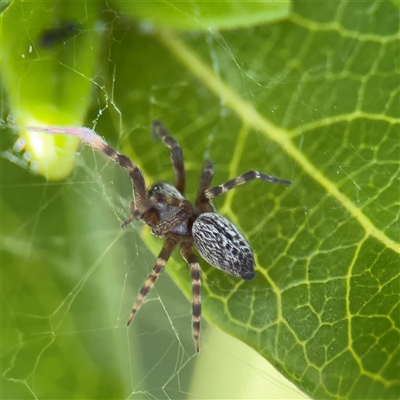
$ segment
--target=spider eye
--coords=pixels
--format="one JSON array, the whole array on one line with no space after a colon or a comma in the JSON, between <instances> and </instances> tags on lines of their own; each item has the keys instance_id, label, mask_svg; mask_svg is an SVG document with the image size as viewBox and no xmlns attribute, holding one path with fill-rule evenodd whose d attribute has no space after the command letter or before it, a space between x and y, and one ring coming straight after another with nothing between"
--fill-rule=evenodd
<instances>
[{"instance_id":1,"label":"spider eye","mask_svg":"<svg viewBox=\"0 0 400 400\"><path fill-rule=\"evenodd\" d=\"M163 182L158 182L152 186L148 191L148 197L150 197L155 194L162 194L180 199L185 199L182 195L175 187L170 184Z\"/></svg>"},{"instance_id":2,"label":"spider eye","mask_svg":"<svg viewBox=\"0 0 400 400\"><path fill-rule=\"evenodd\" d=\"M230 221L216 213L202 213L193 224L192 231L195 246L201 255L208 263L217 268L234 276L249 280L255 276L254 267L254 256L251 247L243 235Z\"/></svg>"},{"instance_id":3,"label":"spider eye","mask_svg":"<svg viewBox=\"0 0 400 400\"><path fill-rule=\"evenodd\" d=\"M154 185L148 192L149 196L153 195L154 194L159 192L160 190L158 186L156 185Z\"/></svg>"},{"instance_id":4,"label":"spider eye","mask_svg":"<svg viewBox=\"0 0 400 400\"><path fill-rule=\"evenodd\" d=\"M160 184L154 184L149 190L148 188L147 194L149 198L155 194L163 193L162 189L163 188L158 185Z\"/></svg>"}]
</instances>

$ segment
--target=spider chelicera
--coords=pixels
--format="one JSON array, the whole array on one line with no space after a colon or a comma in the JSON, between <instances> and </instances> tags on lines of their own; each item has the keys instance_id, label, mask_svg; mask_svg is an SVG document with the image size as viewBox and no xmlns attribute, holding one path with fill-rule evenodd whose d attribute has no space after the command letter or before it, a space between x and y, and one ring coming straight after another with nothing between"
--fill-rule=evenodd
<instances>
[{"instance_id":1,"label":"spider chelicera","mask_svg":"<svg viewBox=\"0 0 400 400\"><path fill-rule=\"evenodd\" d=\"M249 171L220 185L210 188L213 172L213 165L211 161L205 161L202 170L196 198L193 205L184 196L186 177L182 150L179 144L169 133L161 122L156 120L152 124L152 133L155 138L161 138L163 142L171 151L170 156L175 176L175 186L160 181L147 190L142 172L128 157L118 152L109 145L95 132L87 128L69 127L44 128L38 127L29 127L28 130L33 131L77 136L92 147L102 152L128 171L132 180L134 197L131 207L131 216L122 224L123 228L136 218L141 220L150 226L154 235L166 239L151 273L143 285L133 306L127 324L129 325L164 268L174 249L179 244L181 257L190 265L192 285L192 317L193 333L196 351L199 352L200 319L201 311L201 296L200 265L192 249L193 245L204 260L216 268L244 280L250 280L255 276L253 251L242 233L227 219L216 213L211 199L253 179L260 179L271 183L290 184L290 181L276 178L254 170Z\"/></svg>"}]
</instances>

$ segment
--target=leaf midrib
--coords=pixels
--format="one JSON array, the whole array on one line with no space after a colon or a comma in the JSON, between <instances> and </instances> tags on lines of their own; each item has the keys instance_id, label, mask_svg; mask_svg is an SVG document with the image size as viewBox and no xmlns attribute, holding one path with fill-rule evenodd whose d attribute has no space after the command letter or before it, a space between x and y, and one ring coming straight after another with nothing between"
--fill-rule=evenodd
<instances>
[{"instance_id":1,"label":"leaf midrib","mask_svg":"<svg viewBox=\"0 0 400 400\"><path fill-rule=\"evenodd\" d=\"M179 61L183 64L206 86L218 97L223 97L226 105L236 112L247 125L261 132L271 140L279 144L284 151L298 163L309 176L317 182L351 214L358 222L369 236L373 237L395 252L400 254L400 245L386 235L378 228L372 222L345 194L341 193L337 186L317 168L310 161L294 144L289 136L288 132L276 126L263 117L253 106L232 89L218 76L213 71L210 67L203 62L197 53L188 46L174 33L168 30L161 30L156 34L161 43L173 53Z\"/></svg>"}]
</instances>

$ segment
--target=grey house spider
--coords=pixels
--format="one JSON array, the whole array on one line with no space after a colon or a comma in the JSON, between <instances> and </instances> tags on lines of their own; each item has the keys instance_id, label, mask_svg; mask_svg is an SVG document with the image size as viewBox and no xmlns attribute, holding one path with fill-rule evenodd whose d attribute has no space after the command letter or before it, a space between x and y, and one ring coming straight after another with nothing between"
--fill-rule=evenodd
<instances>
[{"instance_id":1,"label":"grey house spider","mask_svg":"<svg viewBox=\"0 0 400 400\"><path fill-rule=\"evenodd\" d=\"M250 280L255 276L253 251L242 233L227 219L216 213L211 199L254 179L260 179L269 183L290 184L290 181L276 178L254 170L249 171L220 185L210 188L213 172L213 165L211 161L205 161L202 170L196 198L193 205L184 196L186 177L182 150L179 144L169 133L160 121L152 121L152 133L155 138L161 138L163 142L170 150L170 156L175 176L175 186L160 181L147 190L142 172L128 157L118 152L110 146L95 132L87 128L66 127L44 128L30 126L27 130L57 134L77 136L92 147L102 152L128 171L132 181L134 198L131 204L131 216L122 224L123 228L136 218L141 220L149 226L155 236L165 238L163 246L151 273L143 285L132 308L127 324L129 325L164 268L174 249L179 244L181 257L190 265L192 285L192 325L196 351L199 352L200 321L201 311L201 296L200 265L192 249L193 245L204 260L216 268L241 279Z\"/></svg>"}]
</instances>

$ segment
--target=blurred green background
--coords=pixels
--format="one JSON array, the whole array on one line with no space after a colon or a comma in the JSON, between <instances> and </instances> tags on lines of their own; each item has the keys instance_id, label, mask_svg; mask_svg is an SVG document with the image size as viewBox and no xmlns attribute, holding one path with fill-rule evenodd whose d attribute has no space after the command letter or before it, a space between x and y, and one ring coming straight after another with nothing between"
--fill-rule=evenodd
<instances>
[{"instance_id":1,"label":"blurred green background","mask_svg":"<svg viewBox=\"0 0 400 400\"><path fill-rule=\"evenodd\" d=\"M399 21L397 3L259 3L214 7L208 3L72 2L2 2L2 109L1 205L2 209L2 399L56 398L303 398L289 381L280 381L267 369L272 366L313 398L397 398L399 394L399 143ZM74 139L27 133L28 125L83 125L93 128L116 148L133 159L143 171L148 183L174 180L167 149L150 138L149 125L154 118L161 119L182 145L188 174L187 198L194 199L202 162L209 157L216 163L215 185L252 168L294 181L290 188L255 181L214 201L219 211L240 227L254 246L258 276L251 282L239 282L202 262L204 316L199 357L195 355L191 330L190 283L189 270L176 254L130 328L125 328L126 320L140 286L152 268L162 243L137 221L122 231L119 225L128 217L131 189L127 172ZM12 147L19 136L26 141L26 153Z\"/></svg>"}]
</instances>

